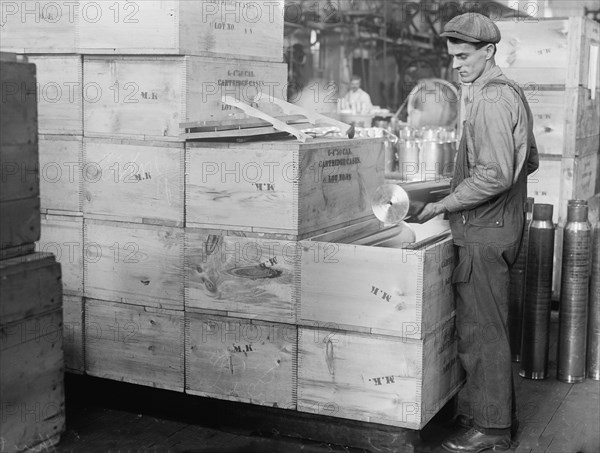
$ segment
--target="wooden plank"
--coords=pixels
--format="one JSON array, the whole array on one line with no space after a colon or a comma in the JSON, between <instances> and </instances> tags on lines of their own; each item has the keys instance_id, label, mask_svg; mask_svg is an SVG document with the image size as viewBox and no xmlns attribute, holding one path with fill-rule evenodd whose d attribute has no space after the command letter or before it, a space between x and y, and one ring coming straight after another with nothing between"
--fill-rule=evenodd
<instances>
[{"instance_id":1,"label":"wooden plank","mask_svg":"<svg viewBox=\"0 0 600 453\"><path fill-rule=\"evenodd\" d=\"M84 370L83 331L84 313L83 297L79 296L63 295L63 340L65 367L67 371L82 374Z\"/></svg>"},{"instance_id":2,"label":"wooden plank","mask_svg":"<svg viewBox=\"0 0 600 453\"><path fill-rule=\"evenodd\" d=\"M152 1L146 0L134 6L131 2L121 1L100 6L97 2L81 1L81 11L98 16L98 20L80 20L79 25L79 52L89 54L159 54L208 55L223 57L281 62L283 58L283 0L269 1L258 1L240 0L226 4L217 2L201 2L189 0Z\"/></svg>"},{"instance_id":3,"label":"wooden plank","mask_svg":"<svg viewBox=\"0 0 600 453\"><path fill-rule=\"evenodd\" d=\"M37 143L37 130L38 126L37 111L37 100L36 69L33 64L3 61L0 79L2 88L2 102L0 102L0 145L4 156L4 146L33 144ZM5 27L3 26L0 30L4 36Z\"/></svg>"},{"instance_id":4,"label":"wooden plank","mask_svg":"<svg viewBox=\"0 0 600 453\"><path fill-rule=\"evenodd\" d=\"M427 333L438 330L440 324L453 314L455 308L451 279L454 268L454 251L452 239L448 238L418 250L406 250L399 247L375 247L346 244L302 241L302 246L298 322L304 325L326 326L332 328L355 329L360 326L379 333L418 339L424 338Z\"/></svg>"},{"instance_id":5,"label":"wooden plank","mask_svg":"<svg viewBox=\"0 0 600 453\"><path fill-rule=\"evenodd\" d=\"M300 144L294 141L266 142L248 144L186 143L186 221L189 226L238 230L250 226L253 231L274 232L305 238L373 217L370 205L371 194L383 181L383 144L381 139L316 139L312 143Z\"/></svg>"},{"instance_id":6,"label":"wooden plank","mask_svg":"<svg viewBox=\"0 0 600 453\"><path fill-rule=\"evenodd\" d=\"M76 2L70 4L43 0L39 1L27 0L19 2L5 2L3 25L0 29L0 36L3 50L19 53L77 53L77 25L79 17Z\"/></svg>"},{"instance_id":7,"label":"wooden plank","mask_svg":"<svg viewBox=\"0 0 600 453\"><path fill-rule=\"evenodd\" d=\"M37 69L38 97L38 112L39 134L66 134L81 135L83 131L83 98L92 99L97 95L97 87L93 84L83 84L83 76L82 55L30 55L29 61L35 64ZM104 96L112 95L111 90L105 92Z\"/></svg>"},{"instance_id":8,"label":"wooden plank","mask_svg":"<svg viewBox=\"0 0 600 453\"><path fill-rule=\"evenodd\" d=\"M383 224L376 218L374 217L369 219L348 225L338 229L316 235L306 239L312 241L327 242L351 243L356 239L362 238L369 235L376 233L383 228Z\"/></svg>"},{"instance_id":9,"label":"wooden plank","mask_svg":"<svg viewBox=\"0 0 600 453\"><path fill-rule=\"evenodd\" d=\"M83 193L82 189L83 181L82 171L83 167L82 159L83 147L83 136L61 135L40 135L39 140L40 182L41 190L40 200L42 212L60 211L67 215L81 214L83 210Z\"/></svg>"},{"instance_id":10,"label":"wooden plank","mask_svg":"<svg viewBox=\"0 0 600 453\"><path fill-rule=\"evenodd\" d=\"M35 252L35 244L31 244L27 244L20 246L0 249L0 260L4 260L9 259L20 256L24 256Z\"/></svg>"},{"instance_id":11,"label":"wooden plank","mask_svg":"<svg viewBox=\"0 0 600 453\"><path fill-rule=\"evenodd\" d=\"M228 106L237 108L241 110L249 116L252 117L260 118L271 123L275 129L295 136L302 144L308 140L312 140L312 137L306 134L297 128L290 125L283 121L278 120L275 116L269 115L259 109L252 106L246 103L229 96L222 96L222 102ZM276 98L272 98L273 101Z\"/></svg>"},{"instance_id":12,"label":"wooden plank","mask_svg":"<svg viewBox=\"0 0 600 453\"><path fill-rule=\"evenodd\" d=\"M202 140L217 139L233 141L234 140L238 142L247 140L251 138L256 138L265 137L264 140L272 139L273 140L280 136L287 138L289 137L289 132L283 132L271 126L264 127L248 128L230 130L232 129L210 132L193 132L179 135L186 140ZM309 123L306 123L299 126L309 127ZM299 125L290 126L291 129Z\"/></svg>"},{"instance_id":13,"label":"wooden plank","mask_svg":"<svg viewBox=\"0 0 600 453\"><path fill-rule=\"evenodd\" d=\"M84 203L83 210L86 218L91 218L174 226L183 226L184 218L184 153L183 144L162 142L100 139L85 138L83 145L83 167L85 171L83 182Z\"/></svg>"},{"instance_id":14,"label":"wooden plank","mask_svg":"<svg viewBox=\"0 0 600 453\"><path fill-rule=\"evenodd\" d=\"M193 394L261 405L295 409L297 327L293 325L268 323L238 319L229 317L220 317L186 313L186 392Z\"/></svg>"},{"instance_id":15,"label":"wooden plank","mask_svg":"<svg viewBox=\"0 0 600 453\"><path fill-rule=\"evenodd\" d=\"M535 19L519 21L509 20L496 22L503 37L497 47L496 62L507 76L521 84L564 86L574 88L581 86L589 88L588 77L590 70L590 46L600 44L600 26L589 19L578 17L567 19ZM600 77L600 71L596 67L596 77Z\"/></svg>"},{"instance_id":16,"label":"wooden plank","mask_svg":"<svg viewBox=\"0 0 600 453\"><path fill-rule=\"evenodd\" d=\"M2 439L2 448L8 451L23 451L40 444L51 445L65 428L64 390L63 385L62 314L59 297L59 303L55 305L53 311L31 316L0 327L0 402L2 406L2 422L0 426L0 439Z\"/></svg>"},{"instance_id":17,"label":"wooden plank","mask_svg":"<svg viewBox=\"0 0 600 453\"><path fill-rule=\"evenodd\" d=\"M578 139L582 139L600 135L600 85L593 98L590 90L582 87L576 88L568 88L565 93L566 97L566 113L567 123L565 126L565 143L571 146ZM578 149L573 150L565 149L564 156L568 157L583 156L582 150Z\"/></svg>"},{"instance_id":18,"label":"wooden plank","mask_svg":"<svg viewBox=\"0 0 600 453\"><path fill-rule=\"evenodd\" d=\"M4 202L0 202L0 249L20 247L33 243L39 240L40 236L40 215L39 198L35 197Z\"/></svg>"},{"instance_id":19,"label":"wooden plank","mask_svg":"<svg viewBox=\"0 0 600 453\"><path fill-rule=\"evenodd\" d=\"M83 228L83 217L77 217L61 216L44 214L41 223L41 236L39 241L36 246L37 250L46 253L52 253L61 266L62 274L63 293L78 296L82 296L84 283L83 279L84 257Z\"/></svg>"},{"instance_id":20,"label":"wooden plank","mask_svg":"<svg viewBox=\"0 0 600 453\"><path fill-rule=\"evenodd\" d=\"M0 306L0 325L11 323L33 315L54 309L61 305L62 289L60 284L61 274L60 266L51 254L45 253L34 253L27 255L0 261L0 275L2 284L0 286L0 298L3 302Z\"/></svg>"},{"instance_id":21,"label":"wooden plank","mask_svg":"<svg viewBox=\"0 0 600 453\"><path fill-rule=\"evenodd\" d=\"M36 197L40 195L38 143L28 143L30 144L10 145L1 145L0 148L0 203L20 199Z\"/></svg>"},{"instance_id":22,"label":"wooden plank","mask_svg":"<svg viewBox=\"0 0 600 453\"><path fill-rule=\"evenodd\" d=\"M181 123L179 126L189 132L200 132L219 131L235 129L254 128L266 126L271 124L267 121L255 118L247 118L245 119L239 119L215 121L196 121ZM290 124L294 124L298 122L302 123L307 121L304 115L282 115L275 118Z\"/></svg>"},{"instance_id":23,"label":"wooden plank","mask_svg":"<svg viewBox=\"0 0 600 453\"><path fill-rule=\"evenodd\" d=\"M297 247L295 242L233 236L195 229L186 229L185 234L185 299L186 309L200 309L220 312L246 318L292 323L296 321L295 300L298 268L296 259Z\"/></svg>"},{"instance_id":24,"label":"wooden plank","mask_svg":"<svg viewBox=\"0 0 600 453\"><path fill-rule=\"evenodd\" d=\"M92 298L162 308L183 309L184 276L183 230L179 228L128 223L93 220L84 220L84 296Z\"/></svg>"},{"instance_id":25,"label":"wooden plank","mask_svg":"<svg viewBox=\"0 0 600 453\"><path fill-rule=\"evenodd\" d=\"M183 391L184 383L184 364L183 311L168 310L110 302L85 298L85 320L84 341L86 373L89 375L171 390Z\"/></svg>"},{"instance_id":26,"label":"wooden plank","mask_svg":"<svg viewBox=\"0 0 600 453\"><path fill-rule=\"evenodd\" d=\"M415 453L422 450L419 431L374 423L370 423L334 417L336 408L333 404L315 405L314 411L308 413L287 411L263 406L243 405L233 408L225 407L215 411L218 417L220 429L238 432L242 429L248 432L271 438L274 432L283 439L290 438L304 441L297 451L302 452L321 453L338 451L343 452L362 453L376 451L380 453ZM279 451L294 452L292 445L279 446L270 443L256 447L255 452ZM309 448L311 441L316 443L313 450Z\"/></svg>"},{"instance_id":27,"label":"wooden plank","mask_svg":"<svg viewBox=\"0 0 600 453\"><path fill-rule=\"evenodd\" d=\"M147 56L107 57L85 56L83 70L86 83L98 88L98 95L88 94L85 100L85 135L101 137L151 138L163 140L179 140L180 131L179 124L183 122L240 118L246 117L241 111L221 103L221 98L224 94L250 101L256 97L268 96L286 89L287 71L284 64L205 57Z\"/></svg>"},{"instance_id":28,"label":"wooden plank","mask_svg":"<svg viewBox=\"0 0 600 453\"><path fill-rule=\"evenodd\" d=\"M327 404L335 408L332 416L415 429L420 429L427 423L451 396L457 392L461 382L460 369L457 359L456 339L454 335L446 336L443 328L421 340L320 329L299 327L298 388L298 411L315 412L314 408ZM454 320L452 319L446 332L452 332Z\"/></svg>"}]
</instances>

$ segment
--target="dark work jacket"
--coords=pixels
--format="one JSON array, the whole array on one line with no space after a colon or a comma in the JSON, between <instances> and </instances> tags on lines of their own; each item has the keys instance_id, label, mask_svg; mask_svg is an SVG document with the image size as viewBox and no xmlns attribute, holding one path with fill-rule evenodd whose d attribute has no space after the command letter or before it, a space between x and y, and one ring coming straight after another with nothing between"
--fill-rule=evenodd
<instances>
[{"instance_id":1,"label":"dark work jacket","mask_svg":"<svg viewBox=\"0 0 600 453\"><path fill-rule=\"evenodd\" d=\"M515 102L521 102L527 113L527 118L529 122L527 144L527 155L518 175L504 175L497 166L490 164L483 171L479 169L482 179L490 179L495 177L510 178L509 188L488 198L476 205L463 208L455 205L455 209L449 213L450 224L455 244L459 245L499 245L506 246L520 243L522 236L526 208L527 190L527 174L537 168L537 151L532 130L532 115L523 91L513 82L503 77L490 79L485 86L498 85L506 85L515 93ZM473 177L470 173L469 156L477 156L478 149L468 149L474 142L474 134L486 134L485 130L474 131L471 122L465 121L462 135L457 155L456 165L451 187L453 193L462 182L464 191L464 184L469 183L468 178ZM533 166L529 164L531 160L535 162Z\"/></svg>"}]
</instances>

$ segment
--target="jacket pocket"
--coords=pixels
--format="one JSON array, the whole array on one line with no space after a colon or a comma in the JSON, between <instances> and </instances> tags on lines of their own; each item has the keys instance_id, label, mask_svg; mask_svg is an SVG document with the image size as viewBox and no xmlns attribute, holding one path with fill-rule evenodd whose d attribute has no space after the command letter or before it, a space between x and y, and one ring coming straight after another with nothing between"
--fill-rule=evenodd
<instances>
[{"instance_id":1,"label":"jacket pocket","mask_svg":"<svg viewBox=\"0 0 600 453\"><path fill-rule=\"evenodd\" d=\"M468 223L471 225L481 227L504 227L504 214L506 202L506 197L504 194L499 197L492 199L473 209L470 213Z\"/></svg>"}]
</instances>

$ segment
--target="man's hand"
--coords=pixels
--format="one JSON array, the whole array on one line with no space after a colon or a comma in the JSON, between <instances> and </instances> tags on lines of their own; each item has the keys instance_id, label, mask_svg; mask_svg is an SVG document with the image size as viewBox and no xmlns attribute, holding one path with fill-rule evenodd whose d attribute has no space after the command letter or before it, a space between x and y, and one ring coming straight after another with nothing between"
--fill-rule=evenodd
<instances>
[{"instance_id":1,"label":"man's hand","mask_svg":"<svg viewBox=\"0 0 600 453\"><path fill-rule=\"evenodd\" d=\"M431 203L426 205L423 209L414 219L419 223L423 223L445 212L445 208L443 204L439 202Z\"/></svg>"}]
</instances>

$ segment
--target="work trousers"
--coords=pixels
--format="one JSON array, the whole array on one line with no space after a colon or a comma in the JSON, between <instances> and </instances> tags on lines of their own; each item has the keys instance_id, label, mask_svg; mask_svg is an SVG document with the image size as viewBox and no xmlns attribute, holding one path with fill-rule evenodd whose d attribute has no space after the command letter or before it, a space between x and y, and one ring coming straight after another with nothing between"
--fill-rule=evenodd
<instances>
[{"instance_id":1,"label":"work trousers","mask_svg":"<svg viewBox=\"0 0 600 453\"><path fill-rule=\"evenodd\" d=\"M520 244L520 240L515 244L503 246L492 243L467 243L456 247L458 262L453 278L455 285L456 309L456 322L458 338L458 350L460 361L466 373L466 383L458 396L458 413L473 417L476 426L479 430L488 434L503 434L510 429L512 421L516 416L508 325L509 297L509 271L516 259Z\"/></svg>"}]
</instances>

